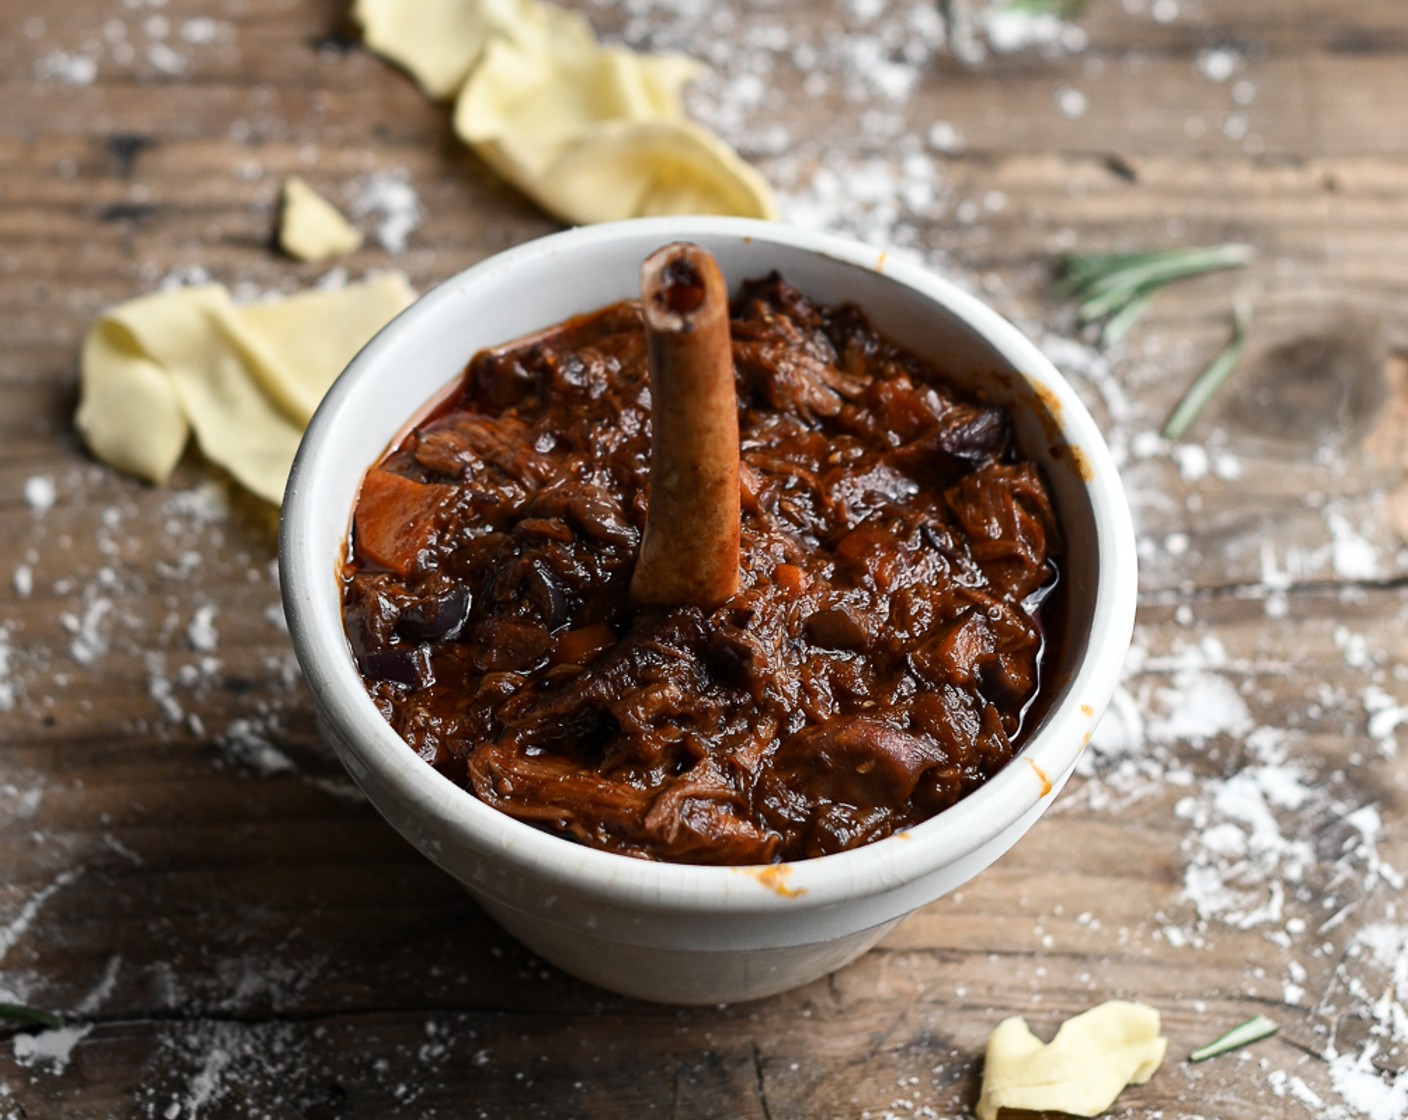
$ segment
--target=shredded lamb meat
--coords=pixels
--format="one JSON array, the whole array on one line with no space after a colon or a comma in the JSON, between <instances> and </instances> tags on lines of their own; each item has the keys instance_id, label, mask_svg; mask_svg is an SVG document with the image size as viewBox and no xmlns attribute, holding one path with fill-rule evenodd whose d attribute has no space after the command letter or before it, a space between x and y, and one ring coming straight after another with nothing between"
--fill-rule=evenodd
<instances>
[{"instance_id":1,"label":"shredded lamb meat","mask_svg":"<svg viewBox=\"0 0 1408 1120\"><path fill-rule=\"evenodd\" d=\"M742 570L739 594L716 610L632 608L627 595L648 501L650 397L639 306L619 303L521 342L474 356L460 390L365 476L344 576L346 632L370 694L386 718L423 759L500 811L589 845L644 858L711 864L755 864L812 857L853 848L925 820L964 796L1011 759L1036 696L1055 604L1057 537L1053 507L1037 468L1016 456L1007 413L956 393L929 364L881 337L855 307L818 307L775 276L748 284L734 306L732 330L742 445Z\"/></svg>"}]
</instances>

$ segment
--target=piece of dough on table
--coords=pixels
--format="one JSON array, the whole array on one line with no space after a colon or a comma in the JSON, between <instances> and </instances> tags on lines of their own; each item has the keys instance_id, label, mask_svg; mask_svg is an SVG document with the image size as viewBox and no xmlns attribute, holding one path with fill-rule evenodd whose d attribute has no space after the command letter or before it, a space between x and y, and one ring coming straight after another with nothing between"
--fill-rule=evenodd
<instances>
[{"instance_id":1,"label":"piece of dough on table","mask_svg":"<svg viewBox=\"0 0 1408 1120\"><path fill-rule=\"evenodd\" d=\"M316 263L355 252L362 245L362 237L334 205L298 177L289 177L283 183L279 235L279 243L284 252L300 261Z\"/></svg>"},{"instance_id":2,"label":"piece of dough on table","mask_svg":"<svg viewBox=\"0 0 1408 1120\"><path fill-rule=\"evenodd\" d=\"M277 505L304 428L328 387L360 348L415 297L403 275L390 273L340 289L310 292L237 308L224 287L215 285L178 289L132 300L105 311L91 329L83 347L80 403L75 422L95 456L120 469L159 484L169 477L193 431L204 455L258 496Z\"/></svg>"},{"instance_id":3,"label":"piece of dough on table","mask_svg":"<svg viewBox=\"0 0 1408 1120\"><path fill-rule=\"evenodd\" d=\"M1097 1116L1110 1107L1125 1086L1143 1084L1151 1078L1165 1055L1168 1041L1160 1036L1160 1015L1152 1007L1125 1001L1109 1001L1064 1022L1050 1043L1042 1043L1019 1017L1003 1021L989 1036L980 1101L976 1111L978 1120L998 1120L999 1111L1005 1108L1057 1112L1084 1117Z\"/></svg>"},{"instance_id":4,"label":"piece of dough on table","mask_svg":"<svg viewBox=\"0 0 1408 1120\"><path fill-rule=\"evenodd\" d=\"M561 219L579 224L659 214L717 213L766 218L777 217L771 191L763 177L713 134L683 116L680 89L701 71L699 63L679 55L643 55L599 44L556 40L526 44L500 40L491 43L463 87L455 109L455 130L486 162Z\"/></svg>"}]
</instances>

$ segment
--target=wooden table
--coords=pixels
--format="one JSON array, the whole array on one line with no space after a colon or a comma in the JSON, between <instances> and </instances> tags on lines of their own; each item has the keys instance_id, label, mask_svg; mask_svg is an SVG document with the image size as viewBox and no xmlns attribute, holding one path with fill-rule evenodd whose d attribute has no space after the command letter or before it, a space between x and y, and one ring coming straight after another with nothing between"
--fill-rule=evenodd
<instances>
[{"instance_id":1,"label":"wooden table","mask_svg":"<svg viewBox=\"0 0 1408 1120\"><path fill-rule=\"evenodd\" d=\"M1122 459L1142 542L1142 607L1126 681L1080 772L1044 822L988 873L906 921L880 948L824 982L750 1006L683 1010L626 1001L578 983L533 959L379 820L318 741L278 612L271 516L190 455L168 488L150 489L91 462L71 428L80 337L100 308L202 270L248 294L302 287L327 270L293 264L270 249L278 183L298 172L346 207L371 198L377 173L409 182L424 214L403 253L366 247L347 268L401 267L420 287L555 226L451 139L447 113L361 46L336 0L6 0L0 13L0 625L0 997L62 1013L66 1034L0 1032L0 1117L797 1117L952 1117L972 1110L987 1032L1008 1014L1025 1014L1039 1033L1106 997L1141 998L1162 1011L1171 1054L1151 1084L1122 1096L1115 1115L1232 1118L1408 1116L1408 903L1408 751L1408 372L1387 359L1408 338L1408 10L1400 0L1093 0L1075 36L959 61L943 44L924 3L594 3L586 9L605 34L706 55L720 71L691 100L780 185L789 214L920 254L1030 329L1080 385ZM1230 241L1257 247L1253 268L1167 289L1127 344L1102 355L1047 290L1055 252ZM1226 341L1234 297L1254 307L1253 353L1182 446L1155 435L1184 386ZM1186 1052L1256 1012L1276 1018L1282 1033L1246 1052L1191 1066Z\"/></svg>"}]
</instances>

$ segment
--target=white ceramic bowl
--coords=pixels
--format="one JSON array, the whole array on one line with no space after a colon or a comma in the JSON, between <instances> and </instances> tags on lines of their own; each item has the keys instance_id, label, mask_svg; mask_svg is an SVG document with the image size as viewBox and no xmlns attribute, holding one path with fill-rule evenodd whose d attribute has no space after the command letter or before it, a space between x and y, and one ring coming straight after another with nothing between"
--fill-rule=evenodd
<instances>
[{"instance_id":1,"label":"white ceramic bowl","mask_svg":"<svg viewBox=\"0 0 1408 1120\"><path fill-rule=\"evenodd\" d=\"M1097 428L1069 385L1031 343L987 306L925 270L864 245L787 226L735 219L685 217L577 228L517 247L458 275L422 298L371 341L333 386L308 428L290 478L283 507L280 558L285 614L324 734L366 795L402 835L461 883L506 929L547 960L598 985L634 996L685 1004L736 1001L774 994L826 974L867 950L906 915L965 882L997 859L1033 825L1065 782L1111 695L1131 636L1137 584L1131 519L1114 464ZM889 337L932 359L960 383L976 384L1013 408L1020 445L1044 468L1065 536L1066 638L1053 701L1016 759L965 800L915 828L860 849L797 863L747 868L699 867L650 862L598 851L542 832L491 809L418 758L378 714L363 687L344 635L337 573L361 476L426 402L460 374L473 353L637 293L640 261L663 242L696 240L714 252L731 284L778 269L788 282L819 302L856 302Z\"/></svg>"}]
</instances>

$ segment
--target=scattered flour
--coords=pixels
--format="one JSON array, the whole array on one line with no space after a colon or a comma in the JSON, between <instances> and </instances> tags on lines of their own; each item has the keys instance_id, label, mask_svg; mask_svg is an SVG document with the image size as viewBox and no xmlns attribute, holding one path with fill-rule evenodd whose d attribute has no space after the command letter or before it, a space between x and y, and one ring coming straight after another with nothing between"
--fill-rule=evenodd
<instances>
[{"instance_id":1,"label":"scattered flour","mask_svg":"<svg viewBox=\"0 0 1408 1120\"><path fill-rule=\"evenodd\" d=\"M56 502L56 487L53 479L49 476L37 475L27 479L23 485L22 494L25 504L33 511L38 514L46 513L53 508Z\"/></svg>"},{"instance_id":2,"label":"scattered flour","mask_svg":"<svg viewBox=\"0 0 1408 1120\"><path fill-rule=\"evenodd\" d=\"M175 683L167 670L165 657L159 651L148 651L145 657L145 661L148 673L148 694L169 723L180 724L185 720L184 708L176 697Z\"/></svg>"},{"instance_id":3,"label":"scattered flour","mask_svg":"<svg viewBox=\"0 0 1408 1120\"><path fill-rule=\"evenodd\" d=\"M1333 1036L1325 1050L1331 1084L1349 1110L1339 1109L1326 1113L1333 1120L1352 1115L1370 1120L1401 1120L1408 1115L1408 925L1392 922L1372 922L1357 931L1335 973L1336 987L1353 997L1354 1018L1367 1027L1367 1037L1350 1045ZM1336 1035L1343 1029L1346 1019L1336 1020Z\"/></svg>"},{"instance_id":4,"label":"scattered flour","mask_svg":"<svg viewBox=\"0 0 1408 1120\"><path fill-rule=\"evenodd\" d=\"M218 632L213 624L218 611L214 604L205 604L198 608L186 629L186 640L191 649L199 653L214 653L218 647Z\"/></svg>"},{"instance_id":5,"label":"scattered flour","mask_svg":"<svg viewBox=\"0 0 1408 1120\"><path fill-rule=\"evenodd\" d=\"M17 1034L13 1040L14 1057L18 1065L27 1068L44 1068L48 1073L61 1074L66 1069L75 1048L94 1029L91 1024L75 1026L67 1026L34 1033Z\"/></svg>"},{"instance_id":6,"label":"scattered flour","mask_svg":"<svg viewBox=\"0 0 1408 1120\"><path fill-rule=\"evenodd\" d=\"M1352 527L1343 515L1333 509L1326 511L1326 523L1331 535L1331 556L1335 573L1348 580L1371 580L1383 577L1377 549L1372 543Z\"/></svg>"},{"instance_id":7,"label":"scattered flour","mask_svg":"<svg viewBox=\"0 0 1408 1120\"><path fill-rule=\"evenodd\" d=\"M1180 0L1154 0L1151 6L1151 14L1155 22L1162 24L1170 24L1178 20L1181 14Z\"/></svg>"},{"instance_id":8,"label":"scattered flour","mask_svg":"<svg viewBox=\"0 0 1408 1120\"><path fill-rule=\"evenodd\" d=\"M1287 837L1282 830L1280 810L1300 810L1313 796L1300 770L1285 762L1278 736L1259 736L1264 758L1281 760L1245 766L1229 777L1204 782L1199 793L1181 800L1175 812L1192 826L1182 848L1187 859L1183 891L1203 924L1215 919L1225 925L1246 929L1283 922L1286 886L1303 882L1317 862L1315 847L1298 831Z\"/></svg>"},{"instance_id":9,"label":"scattered flour","mask_svg":"<svg viewBox=\"0 0 1408 1120\"><path fill-rule=\"evenodd\" d=\"M228 486L213 479L203 481L191 489L172 491L163 503L168 515L166 530L173 535L179 534L188 522L195 527L208 526L227 520L231 511L231 499ZM204 279L191 281L195 283L208 282L208 276Z\"/></svg>"},{"instance_id":10,"label":"scattered flour","mask_svg":"<svg viewBox=\"0 0 1408 1120\"><path fill-rule=\"evenodd\" d=\"M1225 46L1208 47L1199 53L1196 61L1199 69L1208 80L1215 83L1225 83L1241 69L1245 61L1241 53L1233 48Z\"/></svg>"},{"instance_id":11,"label":"scattered flour","mask_svg":"<svg viewBox=\"0 0 1408 1120\"><path fill-rule=\"evenodd\" d=\"M1056 93L1056 104L1062 115L1070 119L1077 119L1084 116L1088 108L1088 98L1079 90L1069 86L1060 88Z\"/></svg>"},{"instance_id":12,"label":"scattered flour","mask_svg":"<svg viewBox=\"0 0 1408 1120\"><path fill-rule=\"evenodd\" d=\"M1082 52L1088 45L1088 35L1078 23L1067 21L1052 12L1030 9L998 2L988 4L979 10L978 23L990 48L999 54L1035 49L1048 56ZM974 57L971 48L968 55L970 60Z\"/></svg>"},{"instance_id":13,"label":"scattered flour","mask_svg":"<svg viewBox=\"0 0 1408 1120\"><path fill-rule=\"evenodd\" d=\"M73 1009L72 1016L89 1016L100 1010L115 989L122 962L121 955L113 955L108 961L101 976L95 985Z\"/></svg>"},{"instance_id":14,"label":"scattered flour","mask_svg":"<svg viewBox=\"0 0 1408 1120\"><path fill-rule=\"evenodd\" d=\"M293 772L297 769L291 759L274 745L267 737L267 724L254 718L234 720L217 741L228 758L243 768L250 770L262 777Z\"/></svg>"},{"instance_id":15,"label":"scattered flour","mask_svg":"<svg viewBox=\"0 0 1408 1120\"><path fill-rule=\"evenodd\" d=\"M60 50L54 50L40 57L35 64L35 75L38 79L72 86L88 86L97 78L98 66L96 59L87 55Z\"/></svg>"},{"instance_id":16,"label":"scattered flour","mask_svg":"<svg viewBox=\"0 0 1408 1120\"><path fill-rule=\"evenodd\" d=\"M963 135L951 122L940 120L934 122L930 125L927 138L930 145L937 151L950 155L961 153L966 145Z\"/></svg>"},{"instance_id":17,"label":"scattered flour","mask_svg":"<svg viewBox=\"0 0 1408 1120\"><path fill-rule=\"evenodd\" d=\"M112 5L118 12L90 29L80 49L53 49L39 56L33 67L37 80L73 86L89 86L96 80L101 65L130 72L143 66L158 74L175 77L190 73L197 65L201 50L227 37L228 25L208 17L186 18L177 29L165 13L148 9L142 4L126 0L120 5ZM40 37L46 32L42 22L26 21L26 29L37 28Z\"/></svg>"},{"instance_id":18,"label":"scattered flour","mask_svg":"<svg viewBox=\"0 0 1408 1120\"><path fill-rule=\"evenodd\" d=\"M1169 686L1154 689L1145 711L1152 710L1145 723L1146 735L1156 742L1167 744L1183 741L1199 744L1218 736L1244 736L1254 728L1255 724L1245 702L1233 684L1224 676L1198 669L1186 669L1173 674Z\"/></svg>"},{"instance_id":19,"label":"scattered flour","mask_svg":"<svg viewBox=\"0 0 1408 1120\"><path fill-rule=\"evenodd\" d=\"M356 185L351 210L357 217L373 217L376 221L374 234L381 247L392 254L406 251L411 235L422 221L423 213L419 198L406 172L377 171L367 176Z\"/></svg>"},{"instance_id":20,"label":"scattered flour","mask_svg":"<svg viewBox=\"0 0 1408 1120\"><path fill-rule=\"evenodd\" d=\"M1300 1077L1289 1075L1284 1071L1272 1070L1268 1075L1268 1083L1278 1097L1288 1097L1315 1111L1319 1115L1323 1115L1326 1104L1323 1098L1309 1088Z\"/></svg>"},{"instance_id":21,"label":"scattered flour","mask_svg":"<svg viewBox=\"0 0 1408 1120\"><path fill-rule=\"evenodd\" d=\"M180 30L180 36L187 43L194 45L204 45L214 42L221 37L222 29L221 24L212 18L204 17L186 19L182 24Z\"/></svg>"},{"instance_id":22,"label":"scattered flour","mask_svg":"<svg viewBox=\"0 0 1408 1120\"><path fill-rule=\"evenodd\" d=\"M1387 1076L1374 1064L1380 1048L1372 1041L1358 1054L1336 1054L1329 1059L1330 1078L1335 1090L1354 1113L1371 1120L1401 1120L1408 1115L1408 1070L1400 1069L1396 1075Z\"/></svg>"},{"instance_id":23,"label":"scattered flour","mask_svg":"<svg viewBox=\"0 0 1408 1120\"><path fill-rule=\"evenodd\" d=\"M1361 695L1362 704L1368 717L1367 730L1369 736L1375 743L1381 755L1389 759L1397 755L1398 748L1397 735L1398 729L1408 727L1408 702L1398 700L1375 683L1365 687Z\"/></svg>"},{"instance_id":24,"label":"scattered flour","mask_svg":"<svg viewBox=\"0 0 1408 1120\"><path fill-rule=\"evenodd\" d=\"M174 77L184 75L190 68L190 58L165 42L152 42L145 51L145 59L152 68L161 74Z\"/></svg>"},{"instance_id":25,"label":"scattered flour","mask_svg":"<svg viewBox=\"0 0 1408 1120\"><path fill-rule=\"evenodd\" d=\"M61 613L59 621L64 630L70 634L69 651L71 657L81 665L89 666L108 652L110 639L109 634L109 623L114 607L112 599L102 594L96 583L83 589L85 602L81 615L68 612Z\"/></svg>"},{"instance_id":26,"label":"scattered flour","mask_svg":"<svg viewBox=\"0 0 1408 1120\"><path fill-rule=\"evenodd\" d=\"M12 676L12 650L8 628L0 625L0 714L14 709L17 698L16 686Z\"/></svg>"},{"instance_id":27,"label":"scattered flour","mask_svg":"<svg viewBox=\"0 0 1408 1120\"><path fill-rule=\"evenodd\" d=\"M54 894L73 882L80 874L79 869L70 869L58 875L53 882L30 895L22 904L16 914L0 927L0 961L2 961L26 933L42 908Z\"/></svg>"},{"instance_id":28,"label":"scattered flour","mask_svg":"<svg viewBox=\"0 0 1408 1120\"><path fill-rule=\"evenodd\" d=\"M154 271L142 278L156 281L158 291L172 291L213 282L213 275L201 265L179 265L163 275Z\"/></svg>"},{"instance_id":29,"label":"scattered flour","mask_svg":"<svg viewBox=\"0 0 1408 1120\"><path fill-rule=\"evenodd\" d=\"M1185 482L1195 482L1207 476L1210 470L1210 458L1206 449L1200 445L1192 443L1179 443L1169 447L1169 453L1177 465L1180 475Z\"/></svg>"},{"instance_id":30,"label":"scattered flour","mask_svg":"<svg viewBox=\"0 0 1408 1120\"><path fill-rule=\"evenodd\" d=\"M283 635L289 635L288 624L281 603L272 603L265 607L263 614L266 621Z\"/></svg>"}]
</instances>

